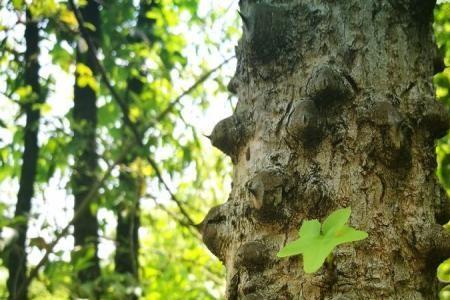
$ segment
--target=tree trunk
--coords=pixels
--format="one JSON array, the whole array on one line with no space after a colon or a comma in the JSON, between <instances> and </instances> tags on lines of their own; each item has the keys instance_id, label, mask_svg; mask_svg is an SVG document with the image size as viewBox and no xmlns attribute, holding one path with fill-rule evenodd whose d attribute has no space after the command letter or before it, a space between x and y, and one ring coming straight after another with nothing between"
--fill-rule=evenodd
<instances>
[{"instance_id":1,"label":"tree trunk","mask_svg":"<svg viewBox=\"0 0 450 300\"><path fill-rule=\"evenodd\" d=\"M140 225L140 207L139 202L141 195L140 191L141 187L135 175L126 171L121 171L120 178L120 187L123 192L124 197L118 206L117 213L116 243L115 264L115 271L118 273L131 275L137 281L139 277L138 274L138 261L139 243L138 232Z\"/></svg>"},{"instance_id":2,"label":"tree trunk","mask_svg":"<svg viewBox=\"0 0 450 300\"><path fill-rule=\"evenodd\" d=\"M206 245L227 267L227 299L438 299L435 271L440 255L448 255L448 237L437 223L448 220L444 205L446 197L435 176L436 166L434 140L447 132L448 120L444 107L434 99L432 80L436 55L431 26L434 1L409 0L285 1L261 1L240 0L240 10L244 26L243 36L236 49L238 60L236 73L229 85L230 91L237 93L239 99L235 114L216 125L211 136L212 143L231 157L234 164L233 187L228 202L211 210L203 222L203 238ZM340 246L334 251L333 261L313 274L304 274L302 267L302 258L277 259L276 254L287 242L297 239L299 227L305 219L322 219L340 207L352 207L351 226L369 233L367 240Z\"/></svg>"},{"instance_id":3,"label":"tree trunk","mask_svg":"<svg viewBox=\"0 0 450 300\"><path fill-rule=\"evenodd\" d=\"M31 87L32 92L29 100L23 106L26 116L26 124L24 130L24 148L20 178L20 182L15 213L15 218L21 217L25 218L16 227L17 233L17 237L10 246L10 251L7 263L9 274L7 283L9 294L9 299L27 299L28 286L25 284L27 263L26 246L26 235L28 227L28 222L27 218L31 208L31 202L34 192L34 186L39 152L38 141L38 137L40 113L40 109L36 104L42 104L44 100L41 96L39 81L39 65L38 61L39 51L39 30L37 22L32 19L31 13L27 10L26 15L26 19L27 23L25 31L26 50L25 55L25 84Z\"/></svg>"},{"instance_id":4,"label":"tree trunk","mask_svg":"<svg viewBox=\"0 0 450 300\"><path fill-rule=\"evenodd\" d=\"M97 169L96 134L97 117L96 96L96 92L92 86L80 84L79 78L82 76L77 71L74 89L74 102L73 113L74 123L73 127L74 133L73 141L76 146L75 161L72 177L72 189L75 200L75 212L80 211L92 185L96 178ZM97 256L98 233L99 227L96 214L88 204L80 213L80 215L74 223L74 235L76 251L80 251L79 255L83 256L88 255L89 266L79 271L77 275L80 283L90 283L99 277L100 273L99 260ZM80 10L85 23L91 23L86 28L95 44L99 39L100 19L98 2L94 0L90 0ZM79 44L76 52L77 64L83 64L91 69L95 76L96 65L94 58L87 49L85 49Z\"/></svg>"},{"instance_id":5,"label":"tree trunk","mask_svg":"<svg viewBox=\"0 0 450 300\"><path fill-rule=\"evenodd\" d=\"M143 176L139 174L134 174L129 171L131 163L138 157L138 151L132 151L126 158L122 169L119 176L120 186L119 190L122 191L123 198L119 204L117 211L116 246L115 261L115 268L116 272L124 274L129 274L137 280L139 279L138 269L139 265L138 257L139 251L139 241L138 232L140 225L140 209L139 202L141 197ZM150 0L141 0L135 34L132 38L131 43L138 43L153 40L153 30L154 20L147 17L146 15L155 5L154 1ZM127 92L126 105L127 109L142 92L143 84L139 76L132 76L127 83ZM133 134L124 125L123 132L123 140L127 141L134 138ZM132 299L138 299L134 294ZM138 69L140 66L133 66Z\"/></svg>"}]
</instances>

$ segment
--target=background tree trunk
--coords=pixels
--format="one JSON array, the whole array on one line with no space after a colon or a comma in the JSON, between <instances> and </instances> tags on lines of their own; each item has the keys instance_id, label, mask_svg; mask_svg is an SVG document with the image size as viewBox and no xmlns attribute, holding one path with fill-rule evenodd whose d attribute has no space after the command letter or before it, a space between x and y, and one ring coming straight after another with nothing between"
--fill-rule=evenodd
<instances>
[{"instance_id":1,"label":"background tree trunk","mask_svg":"<svg viewBox=\"0 0 450 300\"><path fill-rule=\"evenodd\" d=\"M139 278L139 263L138 259L139 251L139 241L138 232L140 225L140 207L139 203L142 195L142 186L145 179L139 174L133 174L130 170L131 165L139 156L137 151L133 151L124 159L124 164L119 176L120 186L119 190L123 191L123 198L119 204L117 211L116 246L115 261L115 270L119 273L132 275L137 281ZM132 38L131 43L143 43L146 41L153 42L153 26L155 21L145 15L156 5L153 0L141 0L139 5L139 11L135 34ZM127 83L127 92L126 103L127 109L142 92L143 84L139 76L132 76ZM123 140L128 141L134 139L132 132L124 126L123 131ZM130 66L130 68L136 67L138 70L140 66ZM140 74L142 77L146 74ZM134 299L138 299L134 295Z\"/></svg>"},{"instance_id":2,"label":"background tree trunk","mask_svg":"<svg viewBox=\"0 0 450 300\"><path fill-rule=\"evenodd\" d=\"M227 299L437 299L435 274L436 261L430 261L432 251L436 260L448 253L448 237L436 223L448 220L443 204L447 199L436 178L434 140L444 134L449 126L446 111L434 98L432 79L436 55L431 26L434 1L405 0L289 1L257 1L240 0L240 10L243 17L244 34L237 48L238 64L236 73L229 85L230 91L238 93L239 101L233 116L219 122L211 135L212 143L231 157L234 164L233 188L228 202L211 210L203 223L203 240L210 250L223 261L227 269ZM277 259L276 254L286 243L295 239L302 220L315 218L322 219L336 209L352 206L351 225L370 234L367 240L338 247L334 252L334 260L314 274L304 274L301 257Z\"/></svg>"},{"instance_id":3,"label":"background tree trunk","mask_svg":"<svg viewBox=\"0 0 450 300\"><path fill-rule=\"evenodd\" d=\"M96 177L98 162L97 163L98 156L96 150L96 133L97 117L96 92L91 85L80 85L79 79L81 75L77 71L74 89L74 105L73 110L74 126L73 124L74 135L73 140L77 145L75 156L75 164L72 176L72 189L75 200L75 211L79 211L92 185L95 181ZM93 281L99 277L100 273L99 260L97 256L98 233L99 227L96 214L88 204L80 213L80 215L74 223L74 228L75 250L82 256L89 256L87 267L79 271L77 275L80 283L88 283ZM99 42L100 20L99 6L97 1L93 0L89 0L86 5L80 9L84 22L91 25L85 26L95 44ZM95 59L87 49L83 49L83 45L88 43L79 41L76 53L77 60L77 64L83 64L91 69L95 76L96 70Z\"/></svg>"},{"instance_id":4,"label":"background tree trunk","mask_svg":"<svg viewBox=\"0 0 450 300\"><path fill-rule=\"evenodd\" d=\"M38 139L40 112L38 105L43 103L44 100L41 95L39 81L39 64L38 60L39 52L39 30L37 22L33 20L31 13L27 9L26 16L27 22L25 32L26 51L25 52L25 85L30 86L32 92L27 100L22 107L26 115L26 124L24 130L24 151L22 157L22 164L20 178L20 182L15 213L15 218L19 217L23 218L16 227L17 233L17 237L10 246L10 251L7 263L9 274L7 283L9 295L9 299L27 299L28 290L28 286L23 284L26 280L27 261L26 248L26 235L28 227L28 217L31 207L31 202L34 192L34 186L39 152Z\"/></svg>"}]
</instances>

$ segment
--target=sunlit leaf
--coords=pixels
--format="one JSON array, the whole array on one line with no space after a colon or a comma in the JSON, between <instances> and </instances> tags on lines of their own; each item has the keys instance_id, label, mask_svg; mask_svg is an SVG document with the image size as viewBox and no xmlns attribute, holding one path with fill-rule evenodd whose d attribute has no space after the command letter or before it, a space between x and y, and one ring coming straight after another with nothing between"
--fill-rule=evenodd
<instances>
[{"instance_id":1,"label":"sunlit leaf","mask_svg":"<svg viewBox=\"0 0 450 300\"><path fill-rule=\"evenodd\" d=\"M447 259L438 266L437 271L437 278L442 282L450 282L450 259Z\"/></svg>"},{"instance_id":2,"label":"sunlit leaf","mask_svg":"<svg viewBox=\"0 0 450 300\"><path fill-rule=\"evenodd\" d=\"M277 257L283 257L301 254L303 255L304 269L305 273L311 273L315 272L320 268L336 246L345 243L362 240L368 237L366 232L357 230L345 225L349 218L351 213L351 208L346 208L337 210L327 217L322 225L316 220L305 221L302 225L299 231L299 238L289 243L277 253Z\"/></svg>"},{"instance_id":3,"label":"sunlit leaf","mask_svg":"<svg viewBox=\"0 0 450 300\"><path fill-rule=\"evenodd\" d=\"M76 18L73 12L67 9L63 9L60 14L59 19L71 27L76 27L78 23Z\"/></svg>"},{"instance_id":4,"label":"sunlit leaf","mask_svg":"<svg viewBox=\"0 0 450 300\"><path fill-rule=\"evenodd\" d=\"M448 285L446 286L440 290L439 295L439 300L450 300L450 285Z\"/></svg>"}]
</instances>

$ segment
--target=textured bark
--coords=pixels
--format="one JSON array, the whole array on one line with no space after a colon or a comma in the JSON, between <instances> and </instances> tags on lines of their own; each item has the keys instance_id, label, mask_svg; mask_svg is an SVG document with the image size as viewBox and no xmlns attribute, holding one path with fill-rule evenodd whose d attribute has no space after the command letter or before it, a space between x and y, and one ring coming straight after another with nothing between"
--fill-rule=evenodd
<instances>
[{"instance_id":1,"label":"textured bark","mask_svg":"<svg viewBox=\"0 0 450 300\"><path fill-rule=\"evenodd\" d=\"M28 227L28 223L27 219L31 208L31 202L34 192L34 186L36 174L39 151L38 142L38 138L40 111L36 104L41 104L44 100L41 96L39 80L39 65L38 61L39 51L39 31L37 22L32 19L31 13L27 10L26 17L27 23L25 31L26 50L25 53L25 85L31 86L32 92L29 100L22 107L26 115L26 124L24 130L24 151L22 157L22 162L19 188L15 213L15 217L24 217L24 221L16 226L17 233L17 237L10 246L10 251L7 263L9 274L7 283L9 295L9 299L27 299L28 286L25 284L27 263L26 246L26 235Z\"/></svg>"},{"instance_id":2,"label":"textured bark","mask_svg":"<svg viewBox=\"0 0 450 300\"><path fill-rule=\"evenodd\" d=\"M115 262L115 268L116 272L124 274L131 274L137 281L139 278L139 263L138 259L139 249L139 241L138 232L140 225L140 208L139 203L141 196L143 178L138 174L133 174L129 172L130 165L138 156L137 151L132 151L126 158L119 177L120 183L120 190L123 191L123 198L120 202L117 211L116 245ZM135 34L130 42L140 42L153 41L153 30L154 20L146 17L147 12L151 10L155 5L154 1L148 0L141 0ZM143 83L138 76L132 76L127 83L128 91L126 101L127 110L133 100L141 94L143 87ZM133 134L125 128L123 130L123 140L126 141L134 138ZM135 295L132 299L138 299Z\"/></svg>"},{"instance_id":3,"label":"textured bark","mask_svg":"<svg viewBox=\"0 0 450 300\"><path fill-rule=\"evenodd\" d=\"M260 1L240 0L240 10L244 26L243 36L236 49L238 60L236 73L229 85L230 91L237 93L239 100L234 115L218 123L211 136L213 144L231 157L234 164L233 187L228 201L210 211L203 222L203 238L206 245L227 267L227 299L437 299L435 268L440 256L448 255L448 235L436 224L448 218L444 205L446 197L435 176L434 140L444 134L449 126L446 111L434 98L432 79L436 53L431 28L433 1L404 0L288 1ZM369 238L363 241L340 246L334 252L334 260L314 274L304 274L302 267L302 258L277 259L276 254L286 243L295 239L302 220L315 218L322 219L336 209L352 206L351 226L369 232Z\"/></svg>"},{"instance_id":4,"label":"textured bark","mask_svg":"<svg viewBox=\"0 0 450 300\"><path fill-rule=\"evenodd\" d=\"M96 179L97 166L96 133L97 117L96 92L88 85L84 87L77 86L78 74L77 74L74 89L74 104L73 111L74 127L73 125L74 134L73 141L76 145L75 164L72 176L72 189L75 200L75 211L80 211L83 201L85 201L92 184ZM95 249L94 254L89 260L89 266L83 270L79 271L77 275L80 282L85 283L93 281L99 277L100 273L99 260L97 256L98 233L99 227L96 213L92 211L89 204L80 212L80 216L74 222L74 236L76 248L86 249L91 246ZM98 43L100 26L100 20L99 7L97 1L93 0L89 0L80 10L85 22L96 27L94 32L91 27L86 27L95 43ZM77 58L77 63L81 63L89 67L95 75L96 68L95 59L89 52L79 48L78 46L76 54Z\"/></svg>"}]
</instances>

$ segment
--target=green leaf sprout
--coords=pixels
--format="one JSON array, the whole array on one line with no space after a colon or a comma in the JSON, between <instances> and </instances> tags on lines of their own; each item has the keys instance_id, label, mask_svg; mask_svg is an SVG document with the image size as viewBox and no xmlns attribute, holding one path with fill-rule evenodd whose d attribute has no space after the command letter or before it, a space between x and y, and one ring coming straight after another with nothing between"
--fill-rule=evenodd
<instances>
[{"instance_id":1,"label":"green leaf sprout","mask_svg":"<svg viewBox=\"0 0 450 300\"><path fill-rule=\"evenodd\" d=\"M345 243L362 240L369 236L366 232L357 230L346 225L351 213L351 208L339 209L335 211L326 218L322 225L317 219L304 221L299 231L299 238L289 243L277 253L277 257L286 257L301 254L303 255L304 269L305 273L314 273L320 268L336 246Z\"/></svg>"}]
</instances>

